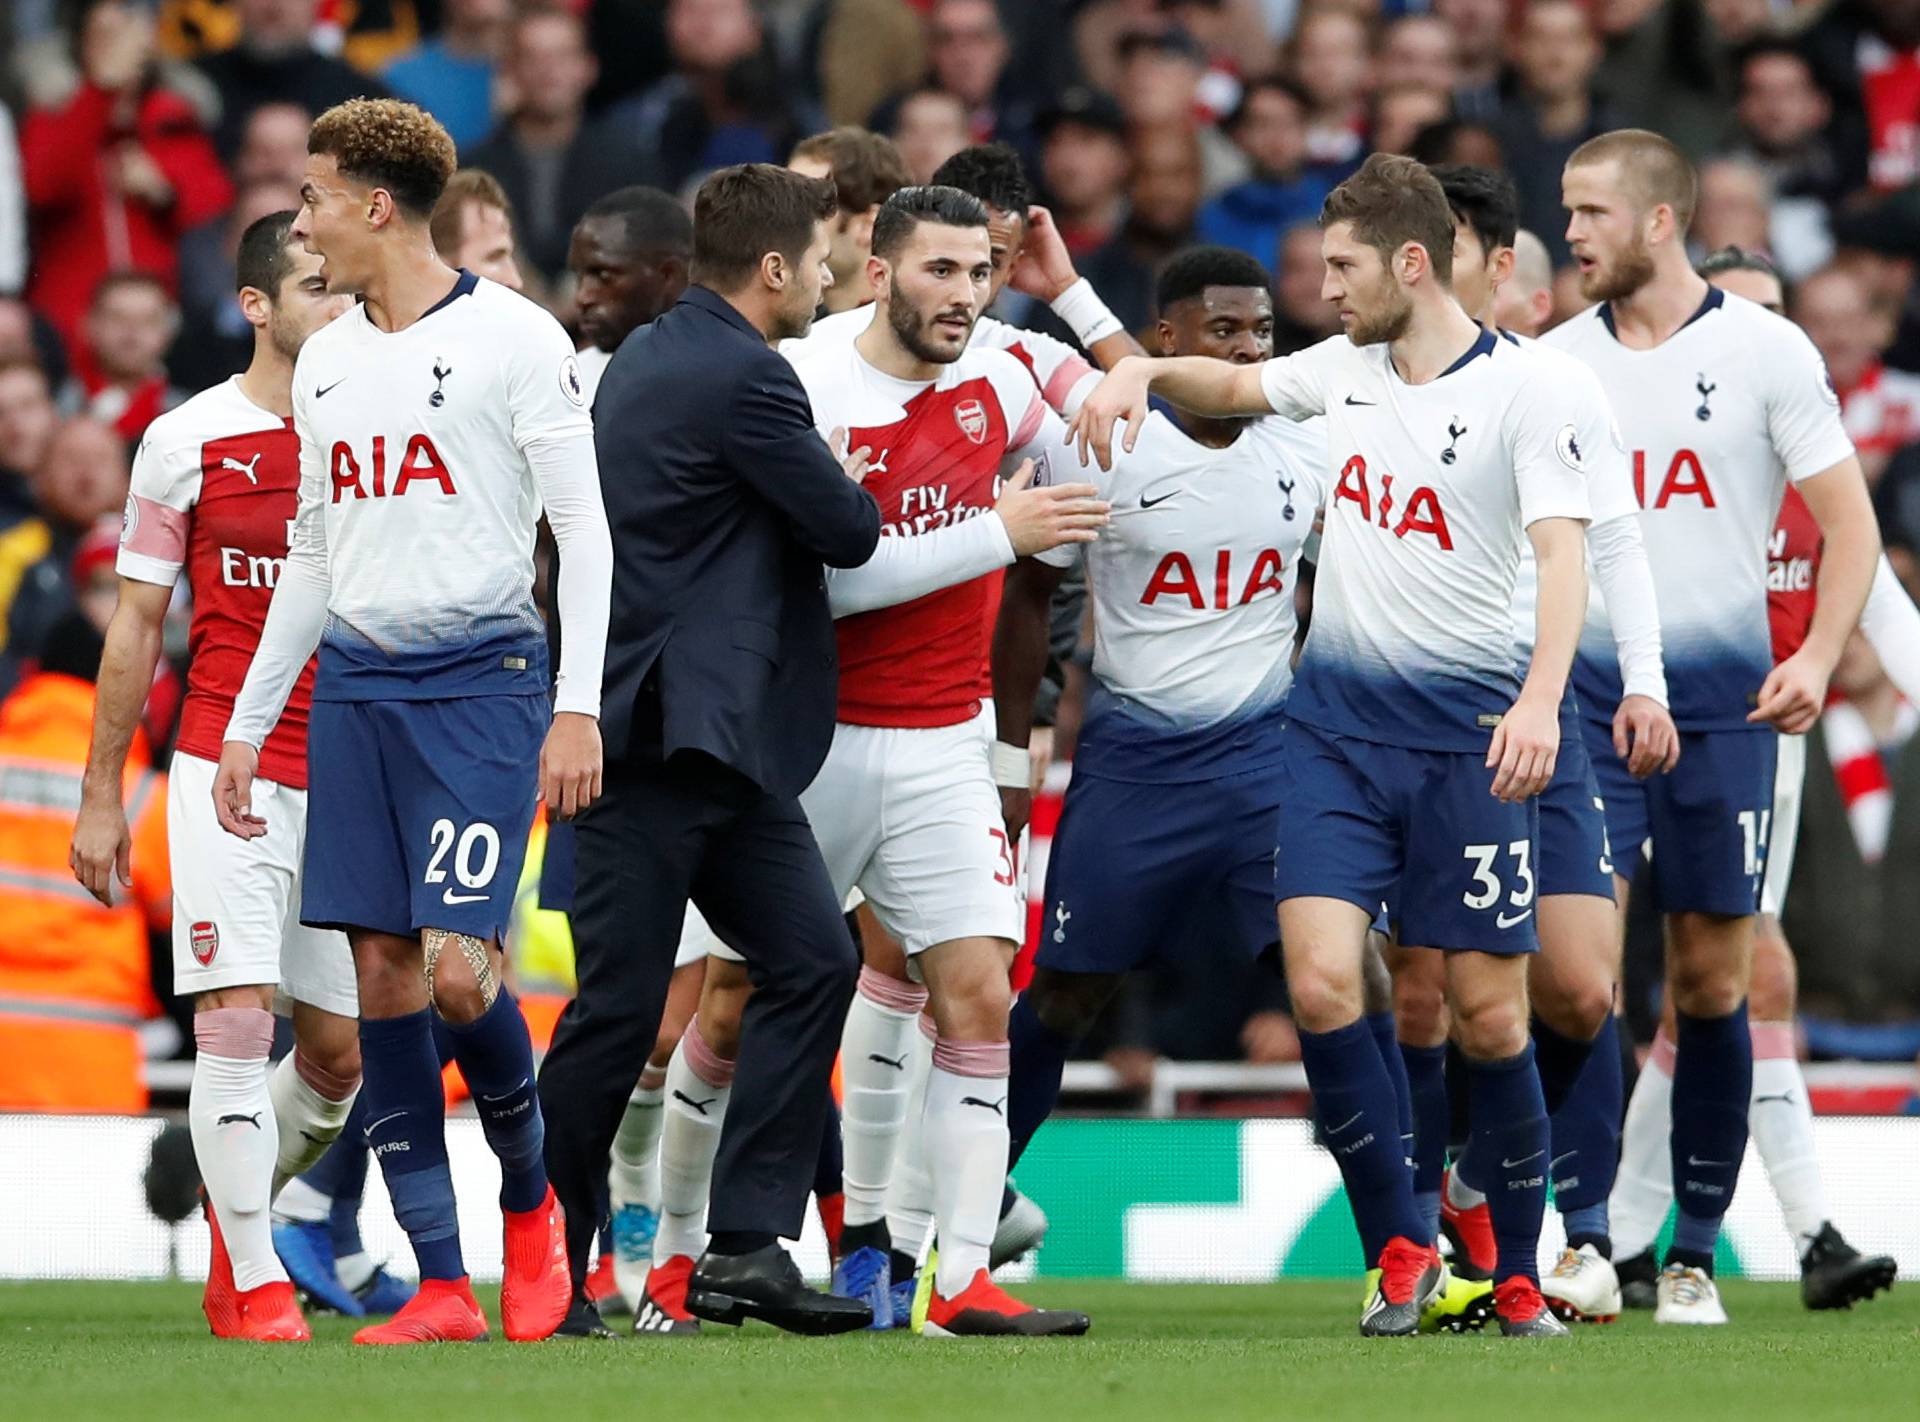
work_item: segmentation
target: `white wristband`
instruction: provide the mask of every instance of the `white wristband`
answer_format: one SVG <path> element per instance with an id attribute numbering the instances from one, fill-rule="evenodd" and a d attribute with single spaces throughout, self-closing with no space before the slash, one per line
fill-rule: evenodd
<path id="1" fill-rule="evenodd" d="M 1097 342 L 1123 331 L 1123 325 L 1102 300 L 1088 279 L 1081 277 L 1051 303 L 1051 309 L 1072 331 L 1082 346 L 1089 349 Z"/>
<path id="2" fill-rule="evenodd" d="M 1000 787 L 1026 789 L 1031 787 L 1031 756 L 1027 749 L 996 740 L 991 749 L 991 764 L 995 784 Z"/>

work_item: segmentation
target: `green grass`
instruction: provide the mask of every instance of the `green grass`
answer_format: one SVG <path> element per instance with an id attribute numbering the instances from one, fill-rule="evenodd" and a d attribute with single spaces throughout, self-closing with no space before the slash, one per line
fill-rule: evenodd
<path id="1" fill-rule="evenodd" d="M 1791 1286 L 1732 1283 L 1725 1290 L 1734 1325 L 1715 1331 L 1656 1330 L 1644 1314 L 1549 1345 L 1449 1336 L 1365 1343 L 1355 1335 L 1358 1285 L 1307 1281 L 1255 1287 L 1181 1287 L 1082 1282 L 1030 1286 L 1032 1300 L 1084 1307 L 1096 1319 L 1088 1339 L 1024 1344 L 919 1340 L 902 1334 L 802 1341 L 761 1328 L 713 1330 L 699 1339 L 353 1350 L 347 1321 L 318 1319 L 315 1345 L 254 1348 L 214 1343 L 203 1331 L 194 1285 L 0 1284 L 0 1413 L 23 1422 L 132 1418 L 144 1422 L 358 1422 L 362 1419 L 586 1422 L 590 1419 L 785 1422 L 809 1418 L 1010 1422 L 1243 1417 L 1314 1422 L 1329 1418 L 1654 1419 L 1920 1417 L 1920 1289 L 1903 1289 L 1848 1314 L 1807 1315 Z"/>

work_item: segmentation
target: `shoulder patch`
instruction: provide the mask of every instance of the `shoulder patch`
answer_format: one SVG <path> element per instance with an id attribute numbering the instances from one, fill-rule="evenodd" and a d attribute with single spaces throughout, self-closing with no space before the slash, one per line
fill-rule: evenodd
<path id="1" fill-rule="evenodd" d="M 1576 427 L 1571 422 L 1561 428 L 1555 438 L 1555 451 L 1562 463 L 1577 473 L 1585 473 L 1583 454 L 1578 443 Z"/>
<path id="2" fill-rule="evenodd" d="M 584 385 L 580 372 L 576 357 L 570 353 L 562 362 L 559 373 L 559 380 L 562 393 L 570 402 L 579 407 L 584 407 L 585 403 Z"/>

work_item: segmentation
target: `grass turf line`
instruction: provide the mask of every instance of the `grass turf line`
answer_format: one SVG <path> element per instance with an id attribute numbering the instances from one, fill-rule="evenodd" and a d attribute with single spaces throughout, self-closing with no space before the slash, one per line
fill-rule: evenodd
<path id="1" fill-rule="evenodd" d="M 254 1346 L 216 1343 L 205 1333 L 195 1284 L 0 1284 L 0 1406 L 23 1422 L 132 1418 L 142 1422 L 347 1422 L 394 1418 L 414 1422 L 687 1417 L 713 1422 L 859 1417 L 1120 1422 L 1124 1419 L 1417 1417 L 1457 1415 L 1539 1417 L 1561 1422 L 1682 1412 L 1690 1419 L 1914 1418 L 1920 1391 L 1920 1290 L 1902 1289 L 1846 1314 L 1807 1314 L 1792 1286 L 1731 1283 L 1724 1292 L 1734 1323 L 1723 1330 L 1656 1329 L 1646 1313 L 1551 1344 L 1450 1336 L 1371 1341 L 1357 1338 L 1358 1284 L 1315 1281 L 1240 1287 L 1157 1286 L 1089 1281 L 1024 1286 L 1032 1302 L 1085 1308 L 1096 1320 L 1088 1339 L 1009 1344 L 861 1334 L 827 1341 L 787 1338 L 765 1328 L 714 1329 L 698 1339 L 511 1345 L 497 1339 L 497 1293 L 482 1291 L 497 1341 L 483 1346 L 355 1350 L 350 1321 L 317 1316 L 314 1345 Z"/>

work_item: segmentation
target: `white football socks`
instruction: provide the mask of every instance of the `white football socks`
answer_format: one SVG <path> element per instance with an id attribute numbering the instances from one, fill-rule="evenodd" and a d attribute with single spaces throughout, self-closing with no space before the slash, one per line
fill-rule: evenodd
<path id="1" fill-rule="evenodd" d="M 189 1126 L 201 1175 L 230 1257 L 236 1290 L 244 1292 L 287 1277 L 272 1247 L 269 1204 L 279 1137 L 269 1082 L 268 1058 L 274 1030 L 272 1013 L 260 1008 L 217 1008 L 194 1015 L 196 1053 L 189 1099 Z"/>
<path id="2" fill-rule="evenodd" d="M 1609 1221 L 1616 1260 L 1624 1260 L 1651 1251 L 1674 1200 L 1671 1147 L 1674 1044 L 1663 1028 L 1656 1036 L 1652 1050 L 1635 1083 L 1624 1122 L 1619 1168 L 1609 1202 Z"/>
<path id="3" fill-rule="evenodd" d="M 660 1143 L 664 1112 L 666 1071 L 649 1065 L 630 1095 L 612 1145 L 609 1178 L 609 1195 L 616 1210 L 623 1204 L 639 1204 L 657 1211 L 661 1206 Z"/>
<path id="4" fill-rule="evenodd" d="M 733 1079 L 734 1063 L 716 1055 L 701 1037 L 697 1021 L 689 1025 L 667 1067 L 659 1156 L 661 1213 L 653 1251 L 656 1268 L 678 1254 L 699 1258 L 706 1243 L 705 1221 L 711 1190 L 712 1170 Z"/>
<path id="5" fill-rule="evenodd" d="M 936 1033 L 931 1018 L 923 1014 L 918 1021 L 918 1029 L 910 1035 L 907 1088 L 908 1112 L 901 1134 L 894 1174 L 887 1193 L 886 1214 L 892 1250 L 919 1261 L 932 1230 L 935 1207 L 933 1181 L 927 1166 L 925 1107 Z"/>
<path id="6" fill-rule="evenodd" d="M 846 1226 L 867 1225 L 883 1218 L 897 1148 L 909 1113 L 909 1073 L 917 1022 L 928 995 L 926 989 L 863 967 L 847 1016 L 841 1051 L 842 1084 L 843 1178 Z"/>
<path id="7" fill-rule="evenodd" d="M 342 1078 L 312 1063 L 297 1048 L 282 1059 L 270 1073 L 269 1084 L 278 1131 L 278 1150 L 272 1187 L 275 1198 L 289 1182 L 316 1165 L 340 1135 L 359 1089 L 359 1078 Z"/>
<path id="8" fill-rule="evenodd" d="M 1750 1026 L 1754 1049 L 1753 1090 L 1749 1113 L 1749 1130 L 1778 1200 L 1787 1229 L 1793 1237 L 1796 1254 L 1803 1257 L 1830 1216 L 1815 1146 L 1813 1117 L 1806 1083 L 1798 1061 L 1792 1023 L 1756 1022 Z"/>
<path id="9" fill-rule="evenodd" d="M 978 1271 L 988 1267 L 1007 1170 L 1009 1135 L 1006 1112 L 1010 1050 L 1007 1042 L 966 1042 L 942 1040 L 935 1042 L 926 1100 L 926 1162 L 934 1182 L 939 1254 L 935 1283 L 942 1296 L 951 1300 L 966 1289 Z"/>

